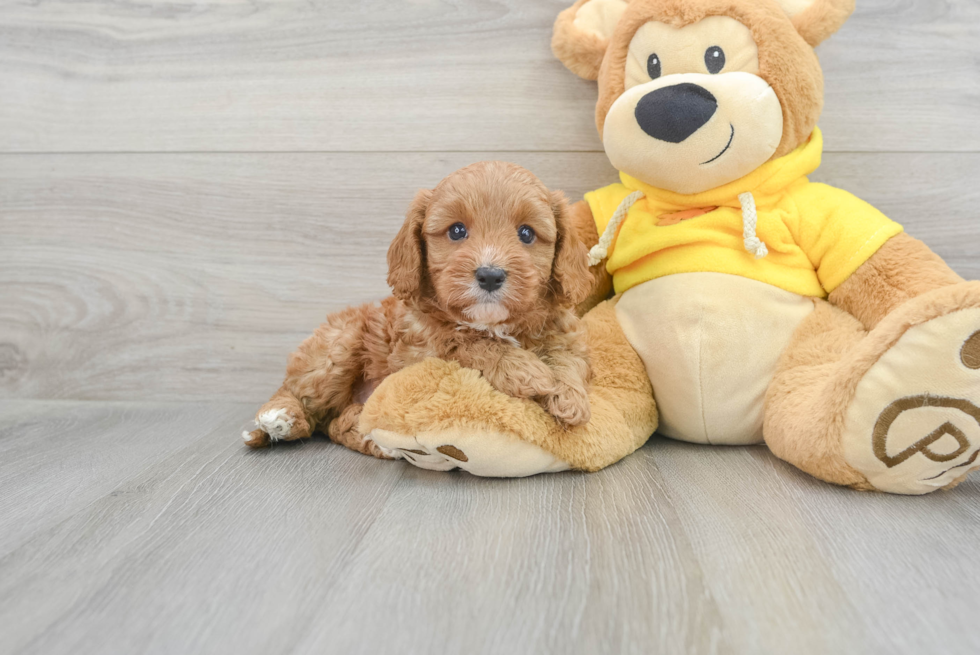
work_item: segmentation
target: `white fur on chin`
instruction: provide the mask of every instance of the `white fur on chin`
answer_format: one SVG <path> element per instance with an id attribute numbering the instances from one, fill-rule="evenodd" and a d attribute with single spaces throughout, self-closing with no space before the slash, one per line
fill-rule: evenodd
<path id="1" fill-rule="evenodd" d="M 509 309 L 498 303 L 478 303 L 464 309 L 463 313 L 471 322 L 488 326 L 505 322 L 509 317 Z"/>
<path id="2" fill-rule="evenodd" d="M 503 323 L 509 316 L 509 310 L 497 303 L 479 303 L 464 310 L 464 314 L 472 320 L 460 322 L 458 330 L 465 326 L 478 331 L 485 332 L 497 338 L 508 342 L 516 347 L 520 347 L 520 343 L 514 337 L 509 334 L 509 326 Z"/>

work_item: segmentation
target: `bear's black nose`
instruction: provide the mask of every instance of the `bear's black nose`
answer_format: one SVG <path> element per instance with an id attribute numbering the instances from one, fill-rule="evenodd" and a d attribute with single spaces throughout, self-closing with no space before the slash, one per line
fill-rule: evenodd
<path id="1" fill-rule="evenodd" d="M 638 124 L 645 133 L 656 139 L 672 143 L 680 143 L 700 129 L 713 115 L 717 109 L 717 101 L 713 95 L 703 87 L 690 83 L 684 83 L 657 89 L 643 96 L 635 108 L 635 117 Z"/>
<path id="2" fill-rule="evenodd" d="M 475 276 L 481 289 L 489 292 L 493 292 L 499 289 L 504 282 L 507 276 L 506 271 L 500 268 L 492 267 L 480 267 L 475 271 Z"/>

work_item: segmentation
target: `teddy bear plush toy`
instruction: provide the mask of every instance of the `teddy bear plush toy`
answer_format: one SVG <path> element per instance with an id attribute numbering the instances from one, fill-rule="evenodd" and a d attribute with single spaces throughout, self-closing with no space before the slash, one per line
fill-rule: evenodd
<path id="1" fill-rule="evenodd" d="M 579 233 L 590 245 L 596 287 L 586 320 L 595 376 L 590 392 L 594 418 L 588 425 L 564 432 L 536 405 L 497 394 L 475 372 L 432 359 L 388 378 L 370 399 L 362 415 L 360 429 L 419 466 L 440 469 L 461 467 L 481 475 L 521 475 L 572 468 L 596 470 L 630 453 L 655 430 L 674 439 L 707 444 L 766 444 L 778 457 L 822 480 L 859 489 L 918 495 L 954 485 L 980 465 L 980 282 L 965 282 L 932 251 L 870 205 L 844 191 L 807 180 L 820 163 L 823 139 L 816 125 L 822 106 L 822 73 L 813 48 L 839 28 L 853 11 L 853 0 L 579 0 L 556 20 L 552 50 L 574 74 L 599 81 L 595 120 L 609 160 L 620 172 L 620 181 L 590 193 L 572 208 Z"/>

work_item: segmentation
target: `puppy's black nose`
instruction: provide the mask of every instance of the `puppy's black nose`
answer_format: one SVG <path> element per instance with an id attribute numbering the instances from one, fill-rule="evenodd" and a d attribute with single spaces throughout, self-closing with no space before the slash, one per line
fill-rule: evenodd
<path id="1" fill-rule="evenodd" d="M 507 276 L 506 271 L 500 268 L 494 267 L 480 267 L 475 272 L 475 276 L 481 289 L 490 292 L 498 290 L 503 284 Z"/>
<path id="2" fill-rule="evenodd" d="M 656 139 L 672 143 L 679 143 L 685 140 L 707 123 L 717 110 L 717 100 L 711 93 L 701 86 L 689 82 L 657 89 L 643 96 L 636 106 L 635 115 L 638 124 L 645 133 Z"/>

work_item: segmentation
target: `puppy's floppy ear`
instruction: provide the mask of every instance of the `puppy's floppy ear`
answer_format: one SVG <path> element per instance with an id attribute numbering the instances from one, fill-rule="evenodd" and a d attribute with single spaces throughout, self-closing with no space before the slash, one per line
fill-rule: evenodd
<path id="1" fill-rule="evenodd" d="M 422 229 L 426 211 L 432 196 L 432 191 L 423 189 L 417 192 L 411 204 L 402 227 L 391 244 L 387 253 L 388 269 L 387 281 L 395 296 L 403 301 L 417 300 L 420 296 L 425 263 L 424 243 L 422 235 Z"/>
<path id="2" fill-rule="evenodd" d="M 588 265 L 588 253 L 585 246 L 576 235 L 564 194 L 559 191 L 551 192 L 550 200 L 557 227 L 557 237 L 552 272 L 552 291 L 562 305 L 576 306 L 587 299 L 592 290 L 594 279 Z"/>
<path id="3" fill-rule="evenodd" d="M 611 37 L 620 18 L 627 5 L 626 0 L 577 0 L 574 5 L 561 12 L 555 22 L 553 30 L 552 50 L 556 57 L 571 71 L 584 79 L 593 80 L 597 79 L 600 66 Z"/>
<path id="4" fill-rule="evenodd" d="M 795 28 L 808 44 L 815 47 L 843 26 L 854 10 L 855 6 L 855 0 L 776 0 L 790 18 Z"/>

